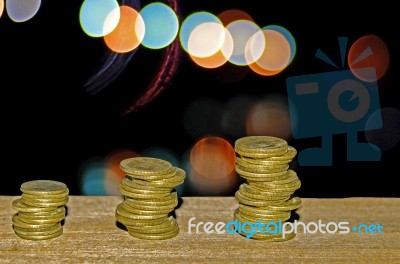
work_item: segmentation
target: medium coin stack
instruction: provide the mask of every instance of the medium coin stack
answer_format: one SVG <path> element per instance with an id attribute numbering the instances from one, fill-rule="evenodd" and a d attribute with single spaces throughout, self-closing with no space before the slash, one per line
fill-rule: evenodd
<path id="1" fill-rule="evenodd" d="M 61 182 L 48 180 L 36 180 L 23 183 L 19 189 L 23 192 L 21 198 L 14 200 L 12 204 L 13 208 L 19 212 L 14 215 L 12 220 L 15 233 L 21 238 L 31 240 L 45 240 L 55 238 L 63 234 L 63 228 L 61 224 L 65 217 L 66 212 L 65 205 L 68 201 L 69 190 L 65 184 Z"/>
<path id="2" fill-rule="evenodd" d="M 178 204 L 178 198 L 177 193 L 173 191 L 175 187 L 183 183 L 185 178 L 185 172 L 181 169 L 173 166 L 168 162 L 160 159 L 145 157 L 136 157 L 123 160 L 119 165 L 126 175 L 119 186 L 119 190 L 124 196 L 124 201 L 116 207 L 116 220 L 121 223 L 128 229 L 128 233 L 137 238 L 151 240 L 157 240 L 168 239 L 176 236 L 179 232 L 178 224 L 175 218 L 170 214 Z"/>
<path id="3" fill-rule="evenodd" d="M 234 218 L 240 222 L 247 222 L 254 223 L 260 221 L 264 224 L 275 222 L 279 226 L 279 221 L 284 222 L 290 218 L 292 210 L 299 208 L 301 201 L 299 197 L 294 197 L 293 194 L 302 184 L 293 170 L 289 170 L 289 164 L 296 155 L 297 151 L 293 147 L 289 146 L 285 140 L 279 138 L 268 136 L 250 136 L 238 139 L 235 143 L 235 151 L 237 155 L 235 168 L 237 173 L 247 181 L 239 186 L 239 190 L 234 194 L 239 203 L 239 208 L 235 211 Z M 295 233 L 287 234 L 284 239 L 281 234 L 275 230 L 270 230 L 273 232 L 257 232 L 251 238 L 263 240 L 276 241 L 288 240 L 294 237 Z M 270 229 L 275 225 L 269 225 Z"/>

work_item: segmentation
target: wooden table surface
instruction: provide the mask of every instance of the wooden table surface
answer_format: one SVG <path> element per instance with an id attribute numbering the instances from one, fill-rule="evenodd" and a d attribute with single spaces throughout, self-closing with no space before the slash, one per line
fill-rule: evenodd
<path id="1" fill-rule="evenodd" d="M 300 221 L 306 223 L 321 220 L 322 223 L 348 221 L 350 227 L 362 224 L 379 224 L 383 226 L 383 234 L 360 234 L 352 231 L 347 234 L 308 234 L 300 233 L 292 240 L 284 242 L 270 242 L 247 239 L 237 234 L 207 234 L 203 232 L 199 234 L 188 234 L 188 220 L 192 217 L 197 217 L 194 223 L 211 221 L 215 223 L 232 221 L 232 213 L 239 205 L 233 197 L 184 197 L 181 206 L 175 211 L 180 228 L 180 234 L 172 239 L 160 241 L 148 241 L 134 238 L 116 225 L 114 214 L 116 206 L 122 201 L 122 197 L 112 196 L 71 196 L 67 205 L 68 211 L 64 226 L 64 234 L 57 238 L 45 241 L 34 241 L 24 240 L 17 237 L 12 228 L 12 217 L 16 212 L 11 205 L 17 197 L 0 195 L 0 263 L 161 263 L 244 263 L 255 262 L 278 263 L 400 263 L 400 198 L 385 198 L 303 199 L 302 207 L 296 211 Z"/>

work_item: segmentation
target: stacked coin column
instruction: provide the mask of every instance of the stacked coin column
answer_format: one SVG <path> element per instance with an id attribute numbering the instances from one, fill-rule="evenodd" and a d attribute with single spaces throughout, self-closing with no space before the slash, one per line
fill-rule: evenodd
<path id="1" fill-rule="evenodd" d="M 43 180 L 36 180 L 23 183 L 20 189 L 23 192 L 21 198 L 13 201 L 13 208 L 19 212 L 14 215 L 12 220 L 15 233 L 20 237 L 24 239 L 35 240 L 42 240 L 51 239 L 60 236 L 63 232 L 63 228 L 61 224 L 65 217 L 66 212 L 65 205 L 68 201 L 69 190 L 65 184 L 57 181 Z"/>
<path id="2" fill-rule="evenodd" d="M 179 232 L 179 228 L 176 219 L 171 215 L 178 203 L 178 198 L 177 193 L 173 191 L 175 187 L 183 183 L 185 178 L 185 172 L 181 169 L 173 166 L 168 162 L 160 159 L 145 157 L 137 157 L 124 160 L 120 163 L 120 167 L 126 175 L 119 187 L 120 192 L 124 195 L 124 201 L 116 207 L 116 220 L 126 226 L 129 234 L 137 238 L 151 240 L 157 240 L 168 239 L 176 236 Z"/>
<path id="3" fill-rule="evenodd" d="M 263 231 L 258 231 L 254 234 L 251 234 L 251 238 L 263 240 L 278 241 L 288 240 L 294 237 L 295 233 L 287 234 L 284 238 L 279 230 L 279 226 L 290 218 L 291 214 L 291 210 L 297 209 L 301 203 L 301 199 L 292 195 L 302 184 L 294 171 L 289 169 L 288 165 L 297 154 L 296 150 L 287 144 L 285 140 L 279 138 L 267 136 L 251 136 L 238 139 L 235 143 L 235 150 L 237 154 L 235 171 L 242 177 L 247 180 L 246 183 L 241 184 L 235 196 L 239 203 L 239 207 L 234 215 L 235 219 L 242 223 L 246 222 L 255 223 L 259 221 L 264 224 L 269 224 Z M 249 237 L 249 230 L 244 230 L 241 234 Z"/>

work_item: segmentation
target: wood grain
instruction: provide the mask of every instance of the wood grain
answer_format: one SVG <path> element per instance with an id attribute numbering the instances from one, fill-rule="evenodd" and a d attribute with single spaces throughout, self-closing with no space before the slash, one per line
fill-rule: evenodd
<path id="1" fill-rule="evenodd" d="M 227 222 L 232 221 L 232 214 L 238 205 L 233 197 L 184 197 L 181 206 L 175 211 L 181 231 L 177 237 L 163 241 L 147 241 L 134 238 L 116 225 L 114 215 L 116 206 L 122 201 L 122 197 L 71 196 L 67 205 L 68 211 L 64 226 L 64 234 L 60 237 L 45 241 L 31 241 L 20 239 L 13 231 L 11 218 L 16 212 L 11 205 L 12 201 L 18 197 L 0 196 L 0 263 L 179 263 L 254 263 L 258 262 L 281 263 L 400 263 L 400 198 L 357 198 L 335 199 L 303 199 L 302 207 L 297 212 L 300 221 L 307 223 L 320 220 L 324 223 L 335 221 L 349 221 L 350 227 L 361 224 L 382 224 L 384 234 L 360 234 L 353 232 L 346 234 L 306 234 L 300 233 L 292 240 L 285 242 L 269 242 L 247 239 L 237 234 L 188 234 L 188 220 L 192 217 L 196 217 L 195 223 L 200 221 Z"/>

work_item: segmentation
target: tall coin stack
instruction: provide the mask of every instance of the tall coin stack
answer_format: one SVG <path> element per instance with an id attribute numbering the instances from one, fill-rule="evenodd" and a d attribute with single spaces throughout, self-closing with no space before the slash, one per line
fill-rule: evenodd
<path id="1" fill-rule="evenodd" d="M 35 180 L 23 183 L 20 189 L 23 193 L 19 199 L 13 201 L 12 207 L 19 212 L 14 215 L 12 220 L 15 233 L 21 238 L 31 240 L 45 240 L 55 238 L 63 234 L 63 228 L 61 224 L 65 217 L 66 212 L 65 205 L 68 201 L 69 190 L 65 184 L 61 182 L 48 180 Z"/>
<path id="2" fill-rule="evenodd" d="M 119 190 L 124 196 L 124 201 L 116 207 L 116 220 L 126 226 L 129 234 L 137 238 L 151 240 L 159 240 L 172 238 L 179 234 L 179 229 L 177 221 L 171 213 L 178 204 L 178 198 L 177 193 L 173 191 L 175 187 L 183 183 L 185 178 L 185 172 L 181 169 L 173 166 L 168 162 L 160 159 L 145 157 L 136 157 L 123 160 L 119 166 L 126 175 L 119 186 Z"/>
<path id="3" fill-rule="evenodd" d="M 259 221 L 264 224 L 274 222 L 278 225 L 280 221 L 283 223 L 291 217 L 291 211 L 299 208 L 301 203 L 301 199 L 292 195 L 302 184 L 293 170 L 289 170 L 289 164 L 296 155 L 297 151 L 293 147 L 289 146 L 285 140 L 279 138 L 268 136 L 250 136 L 238 139 L 235 143 L 235 151 L 237 154 L 235 170 L 241 177 L 247 179 L 246 183 L 241 184 L 235 196 L 239 203 L 239 208 L 235 211 L 234 218 L 240 222 L 246 222 L 255 223 Z M 288 240 L 294 237 L 294 233 L 288 234 L 283 238 L 281 234 L 276 229 L 271 232 L 258 232 L 252 235 L 252 238 L 261 240 L 278 241 Z M 269 225 L 270 229 L 275 225 Z M 242 231 L 241 235 L 246 235 Z"/>

